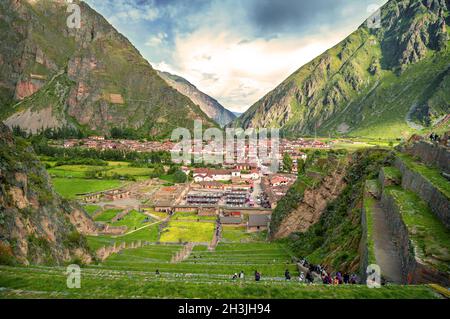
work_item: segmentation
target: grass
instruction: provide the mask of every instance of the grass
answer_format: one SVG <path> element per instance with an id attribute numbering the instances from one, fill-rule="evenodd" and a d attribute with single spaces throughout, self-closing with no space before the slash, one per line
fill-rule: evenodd
<path id="1" fill-rule="evenodd" d="M 364 211 L 366 216 L 367 230 L 367 240 L 368 256 L 368 260 L 369 264 L 376 264 L 375 250 L 375 246 L 373 236 L 373 207 L 375 204 L 375 199 L 370 195 L 366 194 L 364 198 Z"/>
<path id="2" fill-rule="evenodd" d="M 214 221 L 218 218 L 215 216 L 199 216 L 199 215 L 195 213 L 185 212 L 178 212 L 174 214 L 171 219 L 174 220 L 190 220 L 195 221 L 199 220 L 208 221 Z"/>
<path id="3" fill-rule="evenodd" d="M 119 187 L 122 185 L 122 182 L 118 180 L 106 180 L 71 178 L 53 178 L 52 180 L 56 191 L 63 197 L 67 199 L 75 199 L 78 195 L 88 193 L 102 191 L 111 189 Z"/>
<path id="4" fill-rule="evenodd" d="M 97 211 L 101 209 L 101 207 L 96 205 L 87 205 L 83 207 L 86 212 L 91 216 L 93 216 Z"/>
<path id="5" fill-rule="evenodd" d="M 110 209 L 104 211 L 100 214 L 96 216 L 94 220 L 97 222 L 111 222 L 112 219 L 118 214 L 122 212 L 122 210 L 118 209 Z"/>
<path id="6" fill-rule="evenodd" d="M 440 297 L 427 286 L 388 286 L 378 289 L 371 289 L 365 286 L 307 286 L 292 282 L 234 282 L 230 280 L 213 281 L 208 278 L 185 276 L 156 276 L 153 269 L 143 272 L 114 271 L 94 268 L 94 269 L 82 269 L 82 280 L 80 289 L 68 289 L 66 284 L 67 276 L 64 268 L 46 268 L 30 267 L 26 268 L 0 267 L 0 286 L 5 288 L 0 292 L 0 298 L 69 298 L 91 299 L 98 298 L 102 299 L 131 298 L 188 298 L 233 299 L 237 298 L 256 299 L 275 299 L 279 298 L 294 299 L 331 299 L 335 298 L 368 299 L 388 298 L 403 299 L 434 299 Z"/>
<path id="7" fill-rule="evenodd" d="M 408 230 L 410 240 L 413 244 L 416 257 L 444 272 L 450 273 L 450 256 L 449 252 L 450 244 L 450 232 L 431 211 L 425 202 L 422 200 L 413 192 L 404 190 L 399 187 L 388 187 L 385 191 L 388 196 L 392 196 L 404 222 Z"/>
<path id="8" fill-rule="evenodd" d="M 428 180 L 431 183 L 449 199 L 450 199 L 450 182 L 445 178 L 441 175 L 441 171 L 439 169 L 432 167 L 426 165 L 414 160 L 412 156 L 402 153 L 398 153 L 397 156 L 405 163 L 407 167 L 413 171 L 418 173 Z"/>
<path id="9" fill-rule="evenodd" d="M 239 227 L 227 225 L 223 225 L 222 228 L 222 237 L 221 241 L 225 243 L 229 243 L 238 242 L 243 243 L 259 241 L 265 239 L 261 238 L 261 233 L 248 233 L 246 229 L 246 227 Z"/>
<path id="10" fill-rule="evenodd" d="M 133 210 L 128 214 L 118 221 L 110 224 L 113 226 L 125 226 L 127 227 L 129 231 L 135 229 L 139 228 L 145 225 L 144 221 L 149 221 L 149 217 L 143 214 Z"/>
<path id="11" fill-rule="evenodd" d="M 167 229 L 162 232 L 160 240 L 162 242 L 197 242 L 204 243 L 209 242 L 212 240 L 215 227 L 215 223 L 203 222 L 186 222 L 170 221 Z"/>
<path id="12" fill-rule="evenodd" d="M 394 182 L 398 185 L 401 184 L 401 180 L 402 176 L 401 171 L 394 167 L 384 167 L 380 169 L 384 172 L 383 173 L 385 178 Z"/>
<path id="13" fill-rule="evenodd" d="M 94 236 L 87 236 L 88 246 L 94 251 L 105 246 L 111 246 L 115 244 L 115 243 L 119 244 L 123 242 L 128 243 L 139 241 L 155 242 L 158 241 L 159 233 L 158 225 L 155 224 L 150 226 L 131 233 L 120 236 L 110 236 L 106 235 Z"/>

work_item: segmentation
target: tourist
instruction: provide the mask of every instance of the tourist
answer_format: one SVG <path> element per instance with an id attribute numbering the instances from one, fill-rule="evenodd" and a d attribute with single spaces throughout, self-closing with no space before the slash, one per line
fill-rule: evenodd
<path id="1" fill-rule="evenodd" d="M 311 272 L 312 271 L 308 271 L 306 275 L 306 281 L 311 284 L 312 283 L 314 282 L 314 279 Z"/>
<path id="2" fill-rule="evenodd" d="M 241 271 L 239 275 L 239 277 L 241 280 L 245 280 L 244 279 L 245 276 L 244 271 Z"/>
<path id="3" fill-rule="evenodd" d="M 353 284 L 357 284 L 357 278 L 355 274 L 352 274 L 350 278 L 350 284 L 355 285 Z"/>
<path id="4" fill-rule="evenodd" d="M 344 277 L 344 282 L 345 284 L 349 284 L 350 280 L 350 275 L 347 273 L 345 273 L 343 279 Z"/>
<path id="5" fill-rule="evenodd" d="M 236 280 L 238 278 L 238 274 L 236 273 L 235 273 L 232 278 L 232 280 Z"/>
<path id="6" fill-rule="evenodd" d="M 288 269 L 286 269 L 285 274 L 285 279 L 287 280 L 291 280 L 291 276 L 290 273 Z"/>
<path id="7" fill-rule="evenodd" d="M 261 278 L 261 274 L 257 271 L 255 271 L 255 281 L 259 282 Z"/>
<path id="8" fill-rule="evenodd" d="M 305 276 L 304 272 L 300 272 L 299 277 L 299 282 L 303 283 L 305 280 Z"/>
<path id="9" fill-rule="evenodd" d="M 155 273 L 158 277 L 160 274 L 160 272 L 158 268 Z"/>

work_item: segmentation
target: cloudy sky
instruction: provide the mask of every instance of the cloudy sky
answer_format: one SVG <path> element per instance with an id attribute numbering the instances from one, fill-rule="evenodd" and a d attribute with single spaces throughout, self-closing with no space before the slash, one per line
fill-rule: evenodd
<path id="1" fill-rule="evenodd" d="M 362 24 L 369 15 L 368 7 L 375 4 L 382 5 L 387 0 L 85 0 L 93 7 L 133 43 L 155 68 L 177 74 L 187 79 L 201 90 L 215 98 L 223 105 L 233 111 L 243 112 L 301 66 L 340 41 Z"/>

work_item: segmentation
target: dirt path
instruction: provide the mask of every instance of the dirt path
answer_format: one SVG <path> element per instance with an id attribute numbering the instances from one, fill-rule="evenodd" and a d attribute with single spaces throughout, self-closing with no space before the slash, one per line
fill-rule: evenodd
<path id="1" fill-rule="evenodd" d="M 373 234 L 375 255 L 378 265 L 380 266 L 382 275 L 387 281 L 397 283 L 402 283 L 402 276 L 400 256 L 394 242 L 386 216 L 386 214 L 378 200 L 373 207 Z"/>

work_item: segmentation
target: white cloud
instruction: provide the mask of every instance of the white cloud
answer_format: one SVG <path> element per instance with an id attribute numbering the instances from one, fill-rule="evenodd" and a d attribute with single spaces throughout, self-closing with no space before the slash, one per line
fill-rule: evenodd
<path id="1" fill-rule="evenodd" d="M 203 28 L 190 34 L 176 37 L 173 55 L 173 66 L 165 62 L 154 66 L 184 77 L 206 93 L 217 99 L 225 106 L 235 111 L 244 111 L 301 66 L 309 61 L 342 39 L 347 34 L 329 33 L 316 37 L 306 38 L 260 39 L 245 41 L 237 34 L 225 31 L 212 30 L 211 28 Z"/>
<path id="2" fill-rule="evenodd" d="M 150 37 L 146 42 L 145 44 L 146 46 L 155 47 L 161 45 L 163 41 L 167 38 L 167 34 L 163 32 L 159 32 L 159 33 L 155 35 Z"/>

